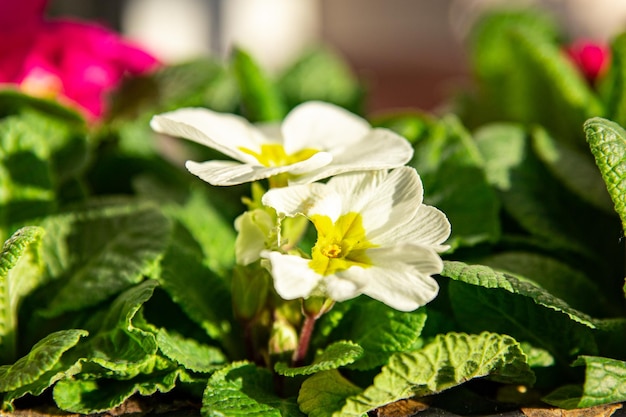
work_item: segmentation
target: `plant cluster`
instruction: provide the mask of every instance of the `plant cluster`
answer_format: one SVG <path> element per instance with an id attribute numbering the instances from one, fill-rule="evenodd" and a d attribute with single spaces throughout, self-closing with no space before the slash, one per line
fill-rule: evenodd
<path id="1" fill-rule="evenodd" d="M 558 27 L 544 16 L 526 12 L 489 14 L 475 26 L 470 49 L 476 88 L 454 99 L 451 113 L 439 116 L 410 111 L 363 118 L 364 89 L 339 58 L 323 49 L 311 51 L 278 76 L 271 79 L 244 50 L 234 50 L 229 63 L 205 60 L 161 68 L 153 74 L 127 80 L 112 99 L 107 116 L 91 125 L 71 109 L 9 89 L 0 90 L 0 238 L 5 241 L 0 257 L 0 387 L 3 409 L 27 407 L 32 397 L 50 395 L 59 409 L 85 414 L 109 411 L 132 396 L 174 392 L 197 401 L 203 416 L 361 416 L 403 399 L 415 398 L 459 412 L 471 402 L 474 413 L 538 403 L 565 408 L 578 408 L 626 401 L 626 322 L 624 281 L 626 210 L 626 98 L 626 37 L 618 36 L 611 45 L 609 63 L 586 72 L 569 54 Z"/>

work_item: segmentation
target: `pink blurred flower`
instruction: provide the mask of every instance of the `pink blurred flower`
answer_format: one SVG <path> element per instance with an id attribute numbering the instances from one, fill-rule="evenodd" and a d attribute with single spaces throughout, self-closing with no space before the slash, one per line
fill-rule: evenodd
<path id="1" fill-rule="evenodd" d="M 46 20 L 42 17 L 47 0 L 0 0 L 0 83 L 17 84 L 25 93 L 48 98 L 56 98 L 65 103 L 77 107 L 88 119 L 97 120 L 105 113 L 107 94 L 118 86 L 125 75 L 139 75 L 153 70 L 159 64 L 155 57 L 121 37 L 116 33 L 98 24 L 66 19 Z"/>
<path id="2" fill-rule="evenodd" d="M 564 49 L 570 58 L 578 67 L 588 81 L 592 84 L 607 70 L 610 60 L 610 49 L 605 45 L 589 40 L 581 39 L 572 43 Z"/>

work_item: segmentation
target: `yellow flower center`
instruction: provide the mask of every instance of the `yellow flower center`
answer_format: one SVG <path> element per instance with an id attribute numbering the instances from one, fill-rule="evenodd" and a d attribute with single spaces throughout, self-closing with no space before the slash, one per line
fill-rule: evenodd
<path id="1" fill-rule="evenodd" d="M 312 215 L 311 220 L 317 229 L 318 235 L 317 241 L 312 251 L 312 258 L 308 266 L 320 275 L 330 275 L 357 265 L 365 268 L 371 266 L 371 261 L 366 254 L 366 250 L 378 246 L 367 240 L 366 233 L 363 227 L 362 216 L 354 211 L 340 216 L 334 224 L 329 217 L 324 215 Z"/>
<path id="2" fill-rule="evenodd" d="M 262 144 L 259 153 L 244 147 L 239 147 L 239 150 L 254 157 L 264 166 L 269 167 L 285 166 L 306 160 L 318 152 L 318 150 L 310 148 L 303 149 L 292 154 L 287 154 L 283 146 L 279 144 Z M 283 173 L 269 178 L 269 184 L 271 188 L 283 187 L 288 185 L 289 173 Z"/>
<path id="3" fill-rule="evenodd" d="M 318 152 L 318 150 L 309 148 L 303 149 L 292 154 L 287 154 L 283 146 L 279 144 L 262 144 L 259 153 L 244 147 L 239 148 L 241 151 L 254 157 L 264 166 L 269 167 L 283 166 L 306 160 Z"/>

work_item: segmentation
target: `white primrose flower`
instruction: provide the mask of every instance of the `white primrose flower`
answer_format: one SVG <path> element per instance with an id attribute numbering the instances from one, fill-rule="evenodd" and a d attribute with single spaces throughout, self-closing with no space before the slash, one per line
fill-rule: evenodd
<path id="1" fill-rule="evenodd" d="M 413 151 L 406 139 L 387 129 L 371 128 L 367 121 L 337 106 L 322 102 L 313 101 L 299 105 L 288 114 L 281 125 L 254 125 L 238 115 L 220 113 L 200 108 L 185 108 L 154 116 L 150 125 L 156 132 L 185 138 L 214 149 L 235 160 L 215 160 L 203 162 L 187 161 L 186 166 L 189 171 L 212 185 L 227 186 L 269 178 L 282 178 L 273 185 L 304 184 L 349 171 L 389 169 L 404 165 L 412 158 Z"/>
<path id="2" fill-rule="evenodd" d="M 423 190 L 420 177 L 412 167 L 401 167 L 394 170 L 344 174 L 330 179 L 327 184 L 319 183 L 272 189 L 261 198 L 264 204 L 273 208 L 282 216 L 305 215 L 317 229 L 317 240 L 309 259 L 276 251 L 265 251 L 262 256 L 268 258 L 276 292 L 285 299 L 306 298 L 313 295 L 326 296 L 336 301 L 343 301 L 364 294 L 401 311 L 411 311 L 431 301 L 438 294 L 438 284 L 431 276 L 441 272 L 443 263 L 438 253 L 449 248 L 442 243 L 449 237 L 451 228 L 447 217 L 436 208 L 422 204 Z"/>

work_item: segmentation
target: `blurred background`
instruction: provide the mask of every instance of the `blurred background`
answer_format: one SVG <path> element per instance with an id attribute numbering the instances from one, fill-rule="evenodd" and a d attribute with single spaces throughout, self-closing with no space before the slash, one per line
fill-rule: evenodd
<path id="1" fill-rule="evenodd" d="M 166 63 L 180 62 L 204 55 L 227 57 L 232 45 L 238 45 L 249 51 L 265 68 L 276 72 L 287 65 L 311 45 L 322 43 L 331 47 L 343 57 L 368 88 L 367 108 L 371 113 L 384 109 L 414 107 L 433 111 L 454 91 L 469 82 L 467 63 L 464 53 L 468 30 L 472 24 L 486 9 L 496 7 L 540 7 L 553 15 L 565 29 L 569 37 L 607 41 L 615 34 L 626 29 L 626 0 L 323 0 L 51 0 L 48 10 L 50 16 L 72 16 L 97 20 L 136 41 Z"/>

